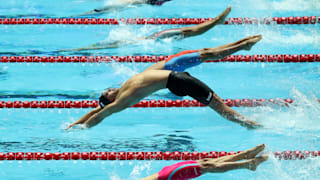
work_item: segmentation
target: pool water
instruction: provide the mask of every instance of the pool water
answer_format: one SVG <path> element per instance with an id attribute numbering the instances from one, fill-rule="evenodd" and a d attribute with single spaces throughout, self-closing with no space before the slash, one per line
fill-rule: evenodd
<path id="1" fill-rule="evenodd" d="M 205 63 L 187 70 L 189 73 L 205 82 L 223 99 L 250 98 L 292 98 L 296 100 L 290 107 L 269 106 L 265 107 L 235 108 L 235 110 L 264 125 L 267 129 L 249 130 L 224 119 L 208 108 L 131 108 L 111 116 L 92 129 L 67 131 L 62 130 L 90 109 L 0 109 L 0 152 L 17 152 L 132 151 L 233 151 L 244 150 L 262 143 L 267 145 L 266 152 L 290 150 L 319 150 L 320 114 L 320 107 L 317 101 L 320 97 L 319 84 L 320 63 Z M 318 54 L 320 41 L 319 24 L 311 25 L 223 25 L 217 26 L 203 35 L 182 40 L 142 41 L 134 45 L 127 45 L 120 48 L 93 51 L 54 53 L 55 50 L 88 46 L 97 42 L 117 40 L 129 40 L 148 35 L 154 32 L 170 28 L 183 27 L 176 25 L 121 25 L 117 26 L 103 25 L 0 25 L 1 38 L 0 45 L 0 56 L 21 55 L 37 55 L 41 56 L 62 55 L 124 55 L 169 55 L 185 50 L 217 46 L 235 41 L 250 35 L 261 34 L 264 38 L 249 51 L 241 51 L 236 54 Z M 96 100 L 105 87 L 115 86 L 148 67 L 152 63 L 82 63 L 76 64 L 52 63 L 18 63 L 14 64 L 2 63 L 0 67 L 0 100 L 7 101 L 22 100 Z M 230 4 L 233 9 L 229 17 L 303 16 L 319 15 L 320 4 L 318 0 L 294 0 L 272 1 L 261 0 L 255 1 L 249 0 L 209 1 L 174 0 L 159 7 L 142 6 L 129 8 L 95 17 L 111 18 L 146 17 L 215 17 Z M 157 172 L 164 166 L 172 164 L 176 161 L 0 161 L 0 179 L 138 179 Z M 320 179 L 320 161 L 316 157 L 304 160 L 280 161 L 272 157 L 254 172 L 246 170 L 231 171 L 227 173 L 202 175 L 200 179 Z M 5 17 L 69 17 L 108 4 L 113 4 L 117 1 L 84 0 L 80 1 L 29 1 L 14 0 L 0 3 L 0 16 Z M 182 99 L 172 95 L 165 89 L 146 97 L 146 99 Z"/>

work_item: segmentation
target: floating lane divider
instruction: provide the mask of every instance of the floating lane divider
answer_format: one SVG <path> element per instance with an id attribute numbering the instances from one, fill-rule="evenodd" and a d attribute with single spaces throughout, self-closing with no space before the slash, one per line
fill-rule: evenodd
<path id="1" fill-rule="evenodd" d="M 65 101 L 57 100 L 59 101 L 52 100 L 46 101 L 41 101 L 0 101 L 0 108 L 94 108 L 98 106 L 98 101 L 94 100 L 88 101 L 90 100 L 86 100 L 78 101 L 80 100 L 73 101 L 69 100 Z M 223 99 L 223 102 L 227 105 L 231 107 L 247 107 L 268 106 L 276 105 L 279 106 L 287 106 L 295 101 L 288 98 L 286 99 Z M 204 107 L 205 105 L 195 100 L 184 99 L 186 100 L 143 100 L 136 104 L 131 107 L 136 108 L 146 108 L 167 107 Z M 320 99 L 318 101 L 320 104 Z"/>
<path id="2" fill-rule="evenodd" d="M 214 18 L 126 18 L 128 19 L 122 18 L 118 19 L 106 18 L 49 18 L 0 18 L 0 24 L 7 25 L 12 25 L 35 24 L 52 24 L 87 25 L 118 25 L 119 23 L 134 24 L 142 25 L 147 24 L 159 25 L 174 24 L 186 25 L 203 23 Z M 289 17 L 269 17 L 261 19 L 255 18 L 242 17 L 234 18 L 230 18 L 224 23 L 229 25 L 236 24 L 313 24 L 320 23 L 320 16 L 297 16 L 295 17 L 291 16 Z"/>
<path id="3" fill-rule="evenodd" d="M 62 153 L 58 152 L 54 153 L 48 152 L 45 153 L 41 152 L 10 152 L 6 153 L 0 152 L 0 161 L 7 160 L 70 160 L 196 160 L 208 158 L 216 158 L 235 154 L 243 151 L 236 152 L 232 151 L 231 152 L 221 151 L 220 152 L 216 151 L 206 152 L 207 151 L 199 152 L 181 152 L 177 151 L 173 152 L 167 152 L 169 151 L 165 152 L 80 152 L 64 152 Z M 278 151 L 273 153 L 276 158 L 280 160 L 300 160 L 308 158 L 316 158 L 320 155 L 320 151 L 309 151 L 307 150 L 303 151 L 299 151 Z"/>
<path id="4" fill-rule="evenodd" d="M 123 62 L 127 63 L 138 62 L 147 63 L 151 62 L 155 63 L 166 59 L 170 56 L 162 56 L 164 55 L 157 56 L 154 55 L 150 56 L 48 56 L 50 57 L 44 56 L 0 56 L 0 63 L 21 63 L 25 62 L 30 63 L 100 63 Z M 313 62 L 320 62 L 320 54 L 302 54 L 296 55 L 298 54 L 289 55 L 291 54 L 279 54 L 275 55 L 231 55 L 219 60 L 209 60 L 205 62 L 211 62 L 215 63 L 222 62 L 256 62 L 279 63 L 290 63 Z"/>

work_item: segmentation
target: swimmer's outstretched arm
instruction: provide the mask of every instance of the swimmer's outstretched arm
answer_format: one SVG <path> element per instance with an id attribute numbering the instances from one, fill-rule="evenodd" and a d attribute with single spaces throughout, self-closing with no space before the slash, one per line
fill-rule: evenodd
<path id="1" fill-rule="evenodd" d="M 112 11 L 118 10 L 123 8 L 130 4 L 134 5 L 145 4 L 145 1 L 141 0 L 127 0 L 126 2 L 119 4 L 115 5 L 111 5 L 100 8 L 95 9 L 88 12 L 86 12 L 81 14 L 70 16 L 72 17 L 85 16 L 90 15 L 94 15 L 106 13 Z"/>
<path id="2" fill-rule="evenodd" d="M 116 48 L 116 46 L 114 47 L 108 47 L 110 46 L 106 47 L 92 47 L 94 46 L 90 47 L 77 48 L 73 49 L 62 49 L 57 51 L 59 52 L 63 52 L 78 51 L 92 50 L 107 49 L 112 48 Z"/>
<path id="3" fill-rule="evenodd" d="M 127 108 L 128 106 L 127 104 L 117 100 L 109 104 L 102 109 L 99 107 L 94 110 L 91 111 L 82 117 L 77 121 L 68 126 L 67 130 L 77 124 L 83 124 L 88 128 L 90 128 L 98 124 L 106 118 L 114 113 L 121 111 Z"/>
<path id="4" fill-rule="evenodd" d="M 113 114 L 121 111 L 129 107 L 133 104 L 140 99 L 140 98 L 134 95 L 134 89 L 136 88 L 129 88 L 121 92 L 121 88 L 119 94 L 115 101 L 109 104 L 102 109 L 100 107 L 96 108 L 97 112 L 90 112 L 68 127 L 67 130 L 76 124 L 82 124 L 86 125 L 87 128 L 90 128 L 98 124 L 104 119 L 109 116 Z"/>
<path id="5" fill-rule="evenodd" d="M 111 42 L 105 43 L 95 44 L 91 46 L 79 48 L 71 49 L 63 49 L 56 51 L 58 52 L 62 52 L 79 51 L 91 50 L 108 49 L 117 48 L 123 45 L 127 45 L 134 44 L 137 42 L 135 41 L 113 41 L 115 42 Z"/>
<path id="6" fill-rule="evenodd" d="M 79 124 L 83 124 L 85 122 L 94 115 L 102 110 L 102 109 L 99 105 L 98 107 L 90 111 L 83 116 L 78 120 L 73 123 L 66 128 L 66 130 L 67 130 L 74 126 L 75 125 Z"/>

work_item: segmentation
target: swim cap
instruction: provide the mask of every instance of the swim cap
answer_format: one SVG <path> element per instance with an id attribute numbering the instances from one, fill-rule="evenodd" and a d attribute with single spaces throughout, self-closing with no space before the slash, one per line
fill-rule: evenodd
<path id="1" fill-rule="evenodd" d="M 102 108 L 103 108 L 107 105 L 111 103 L 111 101 L 107 98 L 108 94 L 108 92 L 103 92 L 105 93 L 102 93 L 99 99 L 99 104 L 101 107 Z"/>

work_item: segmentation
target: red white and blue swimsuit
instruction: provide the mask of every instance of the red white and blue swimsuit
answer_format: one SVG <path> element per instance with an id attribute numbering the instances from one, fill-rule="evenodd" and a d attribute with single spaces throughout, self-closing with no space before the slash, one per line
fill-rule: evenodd
<path id="1" fill-rule="evenodd" d="M 201 63 L 199 51 L 197 50 L 185 50 L 187 51 L 183 51 L 175 55 L 172 55 L 167 58 L 166 61 L 164 69 L 166 70 L 177 71 L 181 72 L 185 71 L 185 69 L 198 65 Z"/>

